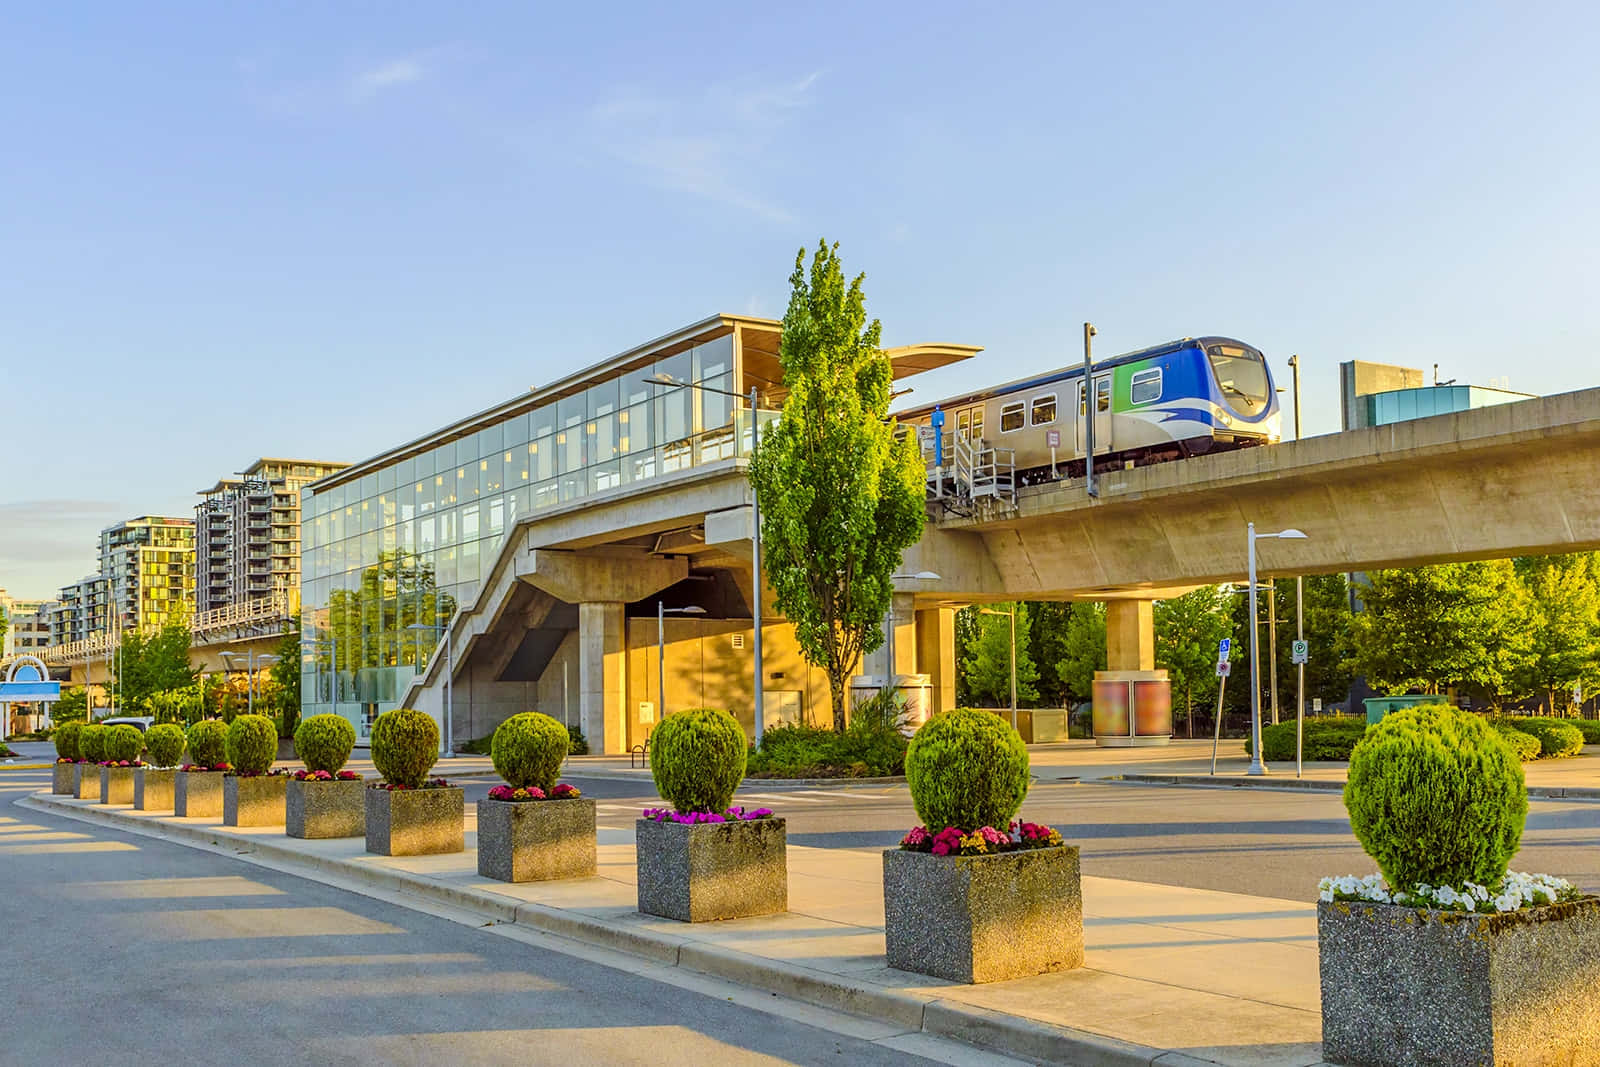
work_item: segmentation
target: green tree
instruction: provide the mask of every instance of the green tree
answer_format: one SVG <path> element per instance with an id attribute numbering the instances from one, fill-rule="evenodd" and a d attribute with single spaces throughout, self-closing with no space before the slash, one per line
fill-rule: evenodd
<path id="1" fill-rule="evenodd" d="M 1063 637 L 1064 650 L 1062 657 L 1056 664 L 1057 673 L 1068 699 L 1078 703 L 1092 700 L 1094 672 L 1106 669 L 1106 619 L 1104 605 L 1099 603 L 1074 603 Z"/>
<path id="2" fill-rule="evenodd" d="M 967 680 L 967 689 L 976 701 L 985 701 L 988 707 L 1010 707 L 1012 639 L 1010 618 L 979 611 L 978 616 L 978 636 L 969 654 L 959 665 Z M 1038 694 L 1035 684 L 1039 673 L 1029 651 L 1030 614 L 1027 605 L 1020 603 L 1000 603 L 989 608 L 993 612 L 1016 611 L 1016 673 L 1018 706 L 1024 706 L 1037 700 Z"/>
<path id="3" fill-rule="evenodd" d="M 1030 621 L 1028 651 L 1033 663 L 1037 665 L 1056 665 L 1066 656 L 1066 633 L 1073 609 L 1071 602 L 1027 602 Z M 1057 670 L 1040 670 L 1036 686 L 1038 690 L 1038 707 L 1064 707 L 1068 700 L 1066 689 Z"/>
<path id="4" fill-rule="evenodd" d="M 112 661 L 120 707 L 130 712 L 147 710 L 150 697 L 157 692 L 184 688 L 194 683 L 199 673 L 189 666 L 191 635 L 187 623 L 174 618 L 152 632 L 129 631 L 123 635 L 120 649 Z"/>
<path id="5" fill-rule="evenodd" d="M 1192 736 L 1192 711 L 1197 701 L 1208 702 L 1216 692 L 1218 683 L 1215 670 L 1220 640 L 1231 635 L 1232 615 L 1231 595 L 1216 586 L 1205 586 L 1179 597 L 1157 602 L 1154 607 L 1155 665 L 1168 671 L 1175 703 L 1184 709 L 1184 716 Z"/>
<path id="6" fill-rule="evenodd" d="M 981 618 L 976 607 L 966 607 L 957 611 L 955 618 L 955 658 L 958 665 L 968 659 L 981 634 Z M 956 703 L 960 707 L 972 706 L 976 701 L 970 689 L 968 675 L 959 668 L 956 673 L 957 682 Z"/>
<path id="7" fill-rule="evenodd" d="M 781 420 L 765 431 L 749 471 L 760 497 L 766 575 L 806 659 L 824 670 L 829 680 L 835 728 L 844 726 L 848 682 L 862 656 L 883 644 L 881 622 L 890 602 L 893 574 L 906 548 L 919 538 L 924 520 L 924 471 L 914 435 L 897 442 L 888 415 L 892 369 L 880 346 L 880 323 L 866 320 L 861 275 L 846 286 L 837 250 L 823 241 L 813 255 L 808 276 L 803 248 L 791 276 L 792 294 L 784 319 L 779 356 L 787 395 Z"/>
<path id="8" fill-rule="evenodd" d="M 1580 554 L 1522 559 L 1514 564 L 1524 592 L 1527 611 L 1524 645 L 1510 672 L 1510 688 L 1517 697 L 1537 697 L 1544 708 L 1553 715 L 1566 701 L 1566 693 L 1576 684 L 1589 682 L 1596 677 L 1600 642 L 1600 591 L 1593 554 Z"/>
<path id="9" fill-rule="evenodd" d="M 1343 701 L 1348 697 L 1354 677 L 1348 661 L 1351 652 L 1349 590 L 1345 574 L 1336 574 L 1304 576 L 1305 601 L 1304 635 L 1309 647 L 1309 660 L 1306 666 L 1305 693 L 1308 713 L 1314 698 L 1328 702 Z M 1292 662 L 1292 644 L 1296 637 L 1295 581 L 1291 578 L 1277 579 L 1278 606 L 1278 684 L 1280 704 L 1290 718 L 1294 713 L 1298 685 L 1297 668 Z M 1236 659 L 1244 647 L 1241 632 Z M 1229 685 L 1240 681 L 1236 674 Z M 1265 654 L 1262 668 L 1266 670 Z"/>
<path id="10" fill-rule="evenodd" d="M 53 724 L 58 725 L 67 722 L 84 720 L 87 712 L 87 690 L 84 686 L 71 687 L 63 686 L 60 699 L 49 706 L 49 714 Z"/>
<path id="11" fill-rule="evenodd" d="M 278 658 L 272 665 L 270 671 L 273 695 L 273 711 L 281 718 L 283 736 L 292 737 L 300 716 L 301 706 L 301 632 L 299 619 L 295 618 L 279 642 L 275 652 Z"/>
<path id="12" fill-rule="evenodd" d="M 201 718 L 205 707 L 201 684 L 197 683 L 180 689 L 164 690 L 150 695 L 147 702 L 149 711 L 157 723 L 191 724 Z"/>

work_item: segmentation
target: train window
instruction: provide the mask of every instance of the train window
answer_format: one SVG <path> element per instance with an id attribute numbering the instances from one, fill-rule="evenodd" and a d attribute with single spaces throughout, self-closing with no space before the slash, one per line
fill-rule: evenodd
<path id="1" fill-rule="evenodd" d="M 1030 425 L 1035 426 L 1045 425 L 1054 422 L 1056 418 L 1056 394 L 1052 394 L 1045 396 L 1033 398 L 1031 402 L 1030 419 Z"/>
<path id="2" fill-rule="evenodd" d="M 1111 381 L 1109 377 L 1096 382 L 1096 413 L 1105 413 L 1111 410 Z"/>
<path id="3" fill-rule="evenodd" d="M 1024 424 L 1024 403 L 1016 402 L 1002 407 L 1000 415 L 1000 429 L 1003 434 L 1021 429 Z"/>
<path id="4" fill-rule="evenodd" d="M 1248 347 L 1232 345 L 1214 345 L 1206 350 L 1218 384 L 1229 405 L 1242 414 L 1254 415 L 1266 410 L 1270 402 L 1271 386 L 1264 360 L 1260 353 Z"/>
<path id="5" fill-rule="evenodd" d="M 1078 414 L 1080 418 L 1084 417 L 1087 411 L 1086 400 L 1086 388 L 1084 384 L 1080 382 L 1078 388 Z"/>
<path id="6" fill-rule="evenodd" d="M 1136 405 L 1157 401 L 1161 398 L 1163 372 L 1159 367 L 1135 373 L 1131 379 L 1131 403 Z"/>

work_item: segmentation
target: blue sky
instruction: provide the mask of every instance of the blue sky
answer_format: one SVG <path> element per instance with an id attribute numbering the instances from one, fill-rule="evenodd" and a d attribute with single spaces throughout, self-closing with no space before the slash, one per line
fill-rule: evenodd
<path id="1" fill-rule="evenodd" d="M 1441 368 L 1442 376 L 1545 394 L 1598 384 L 1596 75 L 1591 48 L 1600 20 L 1593 5 L 748 5 L 237 5 L 141 3 L 13 6 L 0 37 L 0 272 L 0 359 L 11 415 L 0 478 L 0 583 L 16 595 L 44 595 L 92 569 L 95 531 L 132 514 L 191 514 L 196 491 L 264 454 L 355 460 L 717 310 L 780 316 L 795 249 L 827 235 L 865 283 L 888 344 L 948 340 L 986 346 L 977 361 L 914 381 L 917 401 L 1079 359 L 1081 321 L 1095 321 L 1103 355 L 1190 334 L 1225 333 L 1256 343 L 1274 363 L 1302 354 L 1308 432 L 1337 429 L 1336 363 L 1354 357 Z"/>

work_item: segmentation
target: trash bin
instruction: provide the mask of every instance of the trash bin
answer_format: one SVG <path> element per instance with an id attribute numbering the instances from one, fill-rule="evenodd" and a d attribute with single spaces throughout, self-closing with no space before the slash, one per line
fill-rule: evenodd
<path id="1" fill-rule="evenodd" d="M 1378 722 L 1389 712 L 1406 708 L 1428 704 L 1445 702 L 1445 698 L 1439 695 L 1423 694 L 1407 694 L 1401 695 L 1366 698 L 1363 702 L 1366 710 L 1366 721 L 1369 726 Z"/>

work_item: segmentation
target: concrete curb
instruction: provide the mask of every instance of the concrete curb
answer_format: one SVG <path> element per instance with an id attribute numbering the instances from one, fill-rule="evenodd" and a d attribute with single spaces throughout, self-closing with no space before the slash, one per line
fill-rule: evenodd
<path id="1" fill-rule="evenodd" d="M 1321 779 L 1298 779 L 1272 775 L 1256 777 L 1230 776 L 1167 775 L 1139 773 L 1108 777 L 1097 781 L 1111 783 L 1167 785 L 1195 788 L 1252 788 L 1259 789 L 1342 793 L 1345 783 L 1341 781 Z M 1527 792 L 1529 797 L 1535 799 L 1567 799 L 1600 800 L 1600 788 L 1588 787 L 1529 786 Z"/>
<path id="2" fill-rule="evenodd" d="M 308 854 L 275 842 L 235 835 L 220 826 L 190 826 L 128 815 L 121 807 L 78 807 L 48 793 L 37 793 L 14 802 L 29 809 L 212 850 L 229 848 L 237 858 L 260 857 L 303 877 L 349 890 L 354 883 L 447 906 L 492 922 L 524 926 L 573 941 L 736 982 L 794 1000 L 956 1040 L 1004 1054 L 1052 1062 L 1094 1065 L 1194 1065 L 1206 1063 L 1183 1054 L 1032 1020 L 937 997 L 888 988 L 643 927 L 630 928 L 630 923 L 506 897 L 484 890 L 447 885 L 425 876 Z"/>

